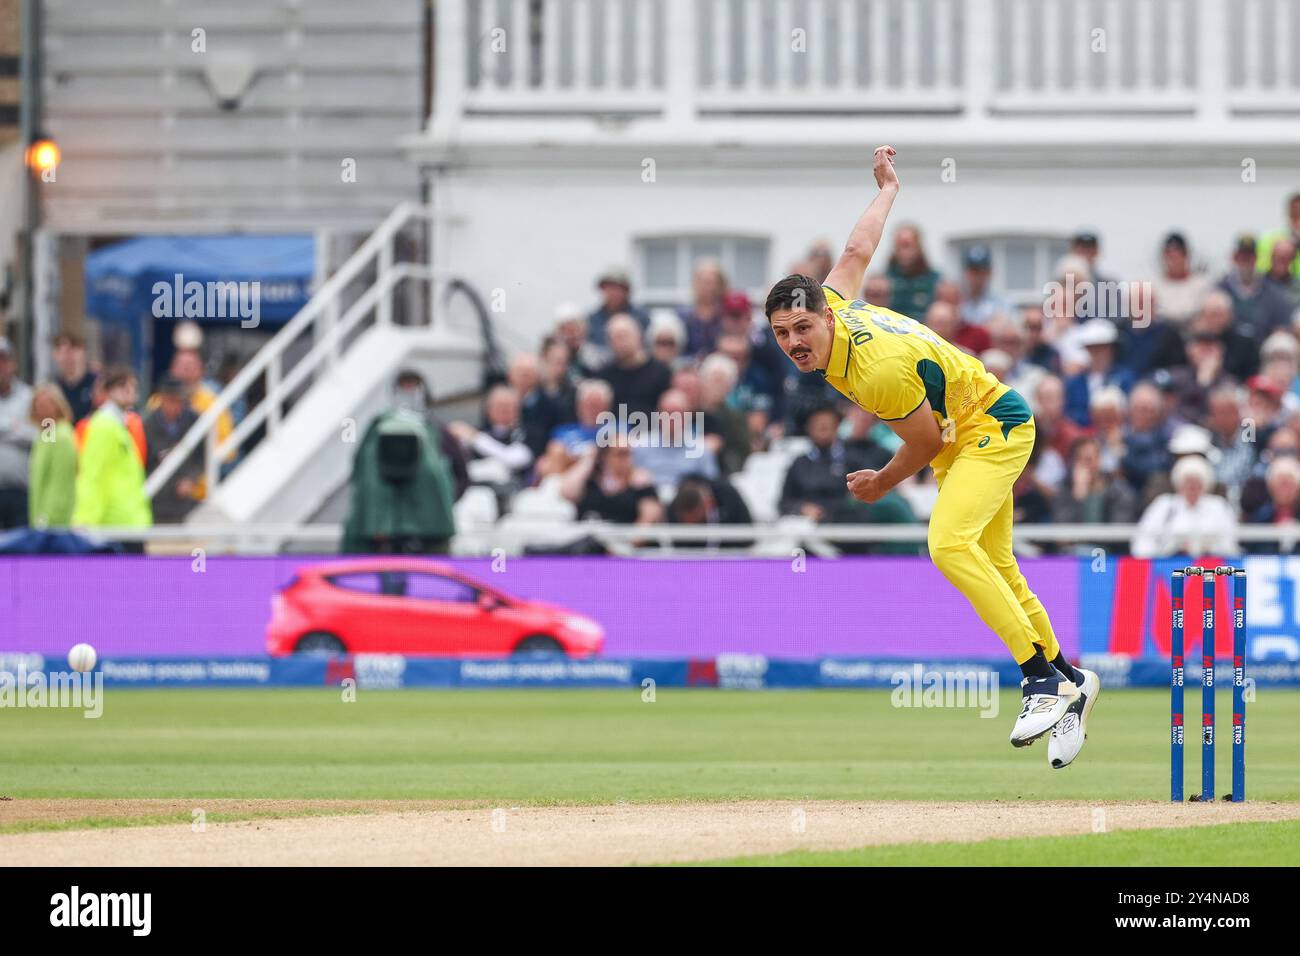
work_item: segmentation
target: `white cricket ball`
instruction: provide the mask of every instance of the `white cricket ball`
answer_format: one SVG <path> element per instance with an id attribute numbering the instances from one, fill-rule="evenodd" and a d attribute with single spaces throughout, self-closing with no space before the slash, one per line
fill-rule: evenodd
<path id="1" fill-rule="evenodd" d="M 71 648 L 68 654 L 68 663 L 72 670 L 83 673 L 91 671 L 96 664 L 97 656 L 95 649 L 87 643 L 78 643 Z"/>

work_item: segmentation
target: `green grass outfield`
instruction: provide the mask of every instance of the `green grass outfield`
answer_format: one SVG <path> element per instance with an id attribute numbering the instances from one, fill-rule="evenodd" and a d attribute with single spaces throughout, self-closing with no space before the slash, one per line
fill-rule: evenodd
<path id="1" fill-rule="evenodd" d="M 985 720 L 974 709 L 908 709 L 891 707 L 889 691 L 731 691 L 660 688 L 655 703 L 643 702 L 640 690 L 360 691 L 356 703 L 344 703 L 338 690 L 106 690 L 103 717 L 86 720 L 78 710 L 0 709 L 1 796 L 442 799 L 529 805 L 744 799 L 955 800 L 1159 800 L 1168 796 L 1168 692 L 1116 690 L 1102 697 L 1091 721 L 1089 742 L 1078 763 L 1063 772 L 1047 768 L 1045 740 L 1019 751 L 1006 742 L 1020 697 L 1004 692 L 997 717 Z M 1249 799 L 1300 801 L 1300 692 L 1263 689 L 1248 710 Z M 1218 768 L 1221 793 L 1230 783 L 1229 712 L 1222 705 Z M 1187 793 L 1198 790 L 1200 746 L 1192 732 L 1186 749 Z"/>
<path id="2" fill-rule="evenodd" d="M 823 852 L 799 851 L 775 855 L 746 857 L 682 865 L 736 866 L 1023 866 L 1029 863 L 1074 866 L 1274 866 L 1300 866 L 1300 821 L 1227 824 L 1192 828 L 1131 830 L 1063 837 L 1004 839 L 979 841 L 875 846 L 855 850 Z"/>

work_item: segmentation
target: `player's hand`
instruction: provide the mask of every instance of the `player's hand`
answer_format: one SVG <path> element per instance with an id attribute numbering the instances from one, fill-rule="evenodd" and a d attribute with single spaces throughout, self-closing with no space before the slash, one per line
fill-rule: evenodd
<path id="1" fill-rule="evenodd" d="M 883 145 L 876 148 L 874 152 L 873 171 L 878 187 L 882 189 L 889 187 L 898 188 L 900 184 L 894 166 L 893 158 L 896 154 L 896 150 L 891 146 Z"/>
<path id="2" fill-rule="evenodd" d="M 879 472 L 869 469 L 849 473 L 846 477 L 847 490 L 855 499 L 867 503 L 874 503 L 882 498 L 887 492 L 889 488 L 884 487 L 879 478 Z"/>

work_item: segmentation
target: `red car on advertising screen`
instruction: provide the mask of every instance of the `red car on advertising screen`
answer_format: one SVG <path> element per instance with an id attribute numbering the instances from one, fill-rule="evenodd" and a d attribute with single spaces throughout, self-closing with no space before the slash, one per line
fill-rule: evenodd
<path id="1" fill-rule="evenodd" d="M 512 597 L 449 566 L 417 558 L 367 558 L 314 564 L 298 568 L 292 581 L 272 598 L 272 615 L 267 630 L 267 651 L 275 657 L 297 653 L 349 654 L 370 653 L 470 657 L 497 657 L 515 654 L 550 653 L 582 658 L 600 653 L 604 637 L 602 627 L 590 618 L 544 602 Z"/>

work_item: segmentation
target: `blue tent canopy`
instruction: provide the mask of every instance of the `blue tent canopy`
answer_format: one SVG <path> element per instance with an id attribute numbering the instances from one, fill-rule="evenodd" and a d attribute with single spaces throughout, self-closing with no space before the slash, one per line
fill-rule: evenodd
<path id="1" fill-rule="evenodd" d="M 315 265 L 315 245 L 312 236 L 284 235 L 276 236 L 146 236 L 120 242 L 92 252 L 86 259 L 86 315 L 117 326 L 131 335 L 136 367 L 144 365 L 147 332 L 155 320 L 172 321 L 190 319 L 201 324 L 242 325 L 250 328 L 255 309 L 258 324 L 278 325 L 287 321 L 309 301 Z"/>

